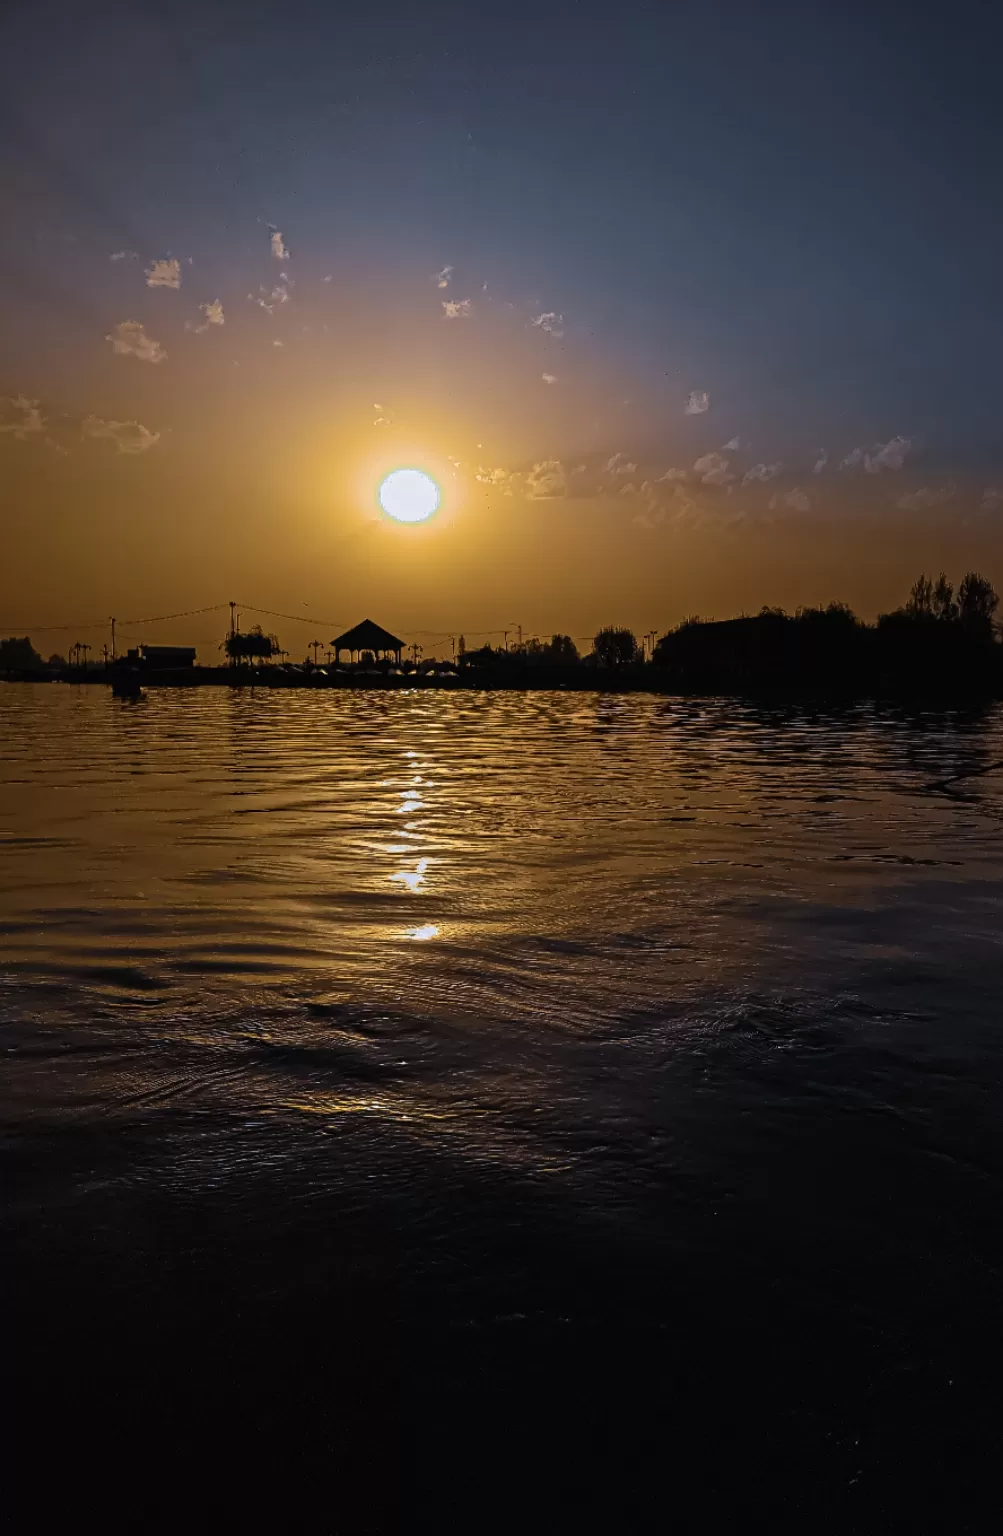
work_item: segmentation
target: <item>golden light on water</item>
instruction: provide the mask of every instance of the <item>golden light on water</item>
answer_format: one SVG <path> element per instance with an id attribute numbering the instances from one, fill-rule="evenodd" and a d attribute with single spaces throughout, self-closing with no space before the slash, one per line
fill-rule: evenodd
<path id="1" fill-rule="evenodd" d="M 440 490 L 435 481 L 423 471 L 412 468 L 394 470 L 380 484 L 378 496 L 381 507 L 388 516 L 399 522 L 411 523 L 425 521 L 437 510 L 440 500 Z"/>

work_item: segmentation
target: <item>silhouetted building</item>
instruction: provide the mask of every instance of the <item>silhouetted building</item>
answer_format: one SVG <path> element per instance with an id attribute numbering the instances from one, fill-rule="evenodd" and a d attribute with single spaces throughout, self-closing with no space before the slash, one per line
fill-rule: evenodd
<path id="1" fill-rule="evenodd" d="M 405 642 L 367 618 L 356 626 L 330 642 L 337 661 L 342 650 L 347 651 L 354 657 L 364 652 L 371 652 L 374 657 L 393 657 L 399 666 Z"/>
<path id="2" fill-rule="evenodd" d="M 142 645 L 127 652 L 127 661 L 134 663 L 141 664 L 151 669 L 167 669 L 193 667 L 196 662 L 196 648 L 187 646 Z"/>

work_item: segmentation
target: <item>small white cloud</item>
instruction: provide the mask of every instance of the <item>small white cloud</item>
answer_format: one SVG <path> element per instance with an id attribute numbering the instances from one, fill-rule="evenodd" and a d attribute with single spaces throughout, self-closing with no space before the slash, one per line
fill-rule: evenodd
<path id="1" fill-rule="evenodd" d="M 615 475 L 623 475 L 636 473 L 637 464 L 626 459 L 626 456 L 620 453 L 615 453 L 607 462 L 605 466 L 606 472 Z"/>
<path id="2" fill-rule="evenodd" d="M 443 289 L 448 288 L 454 270 L 454 266 L 446 264 L 438 273 L 434 274 L 433 279 L 439 289 Z"/>
<path id="3" fill-rule="evenodd" d="M 472 314 L 472 302 L 469 298 L 458 301 L 441 301 L 445 319 L 470 318 Z"/>
<path id="4" fill-rule="evenodd" d="M 684 407 L 683 415 L 695 415 L 704 413 L 709 409 L 710 399 L 708 392 L 704 391 L 691 391 Z"/>
<path id="5" fill-rule="evenodd" d="M 558 338 L 563 337 L 563 316 L 554 312 L 544 312 L 531 319 L 531 324 L 535 327 L 539 328 Z"/>
<path id="6" fill-rule="evenodd" d="M 258 295 L 249 294 L 248 298 L 270 314 L 290 300 L 289 281 L 285 274 L 280 274 L 280 280 L 273 288 L 260 287 Z"/>
<path id="7" fill-rule="evenodd" d="M 813 474 L 821 474 L 825 468 L 828 462 L 828 455 L 825 449 L 820 449 L 813 467 Z"/>
<path id="8" fill-rule="evenodd" d="M 290 253 L 288 248 L 285 244 L 282 233 L 274 225 L 269 225 L 271 253 L 274 259 L 281 261 L 289 259 Z"/>
<path id="9" fill-rule="evenodd" d="M 781 460 L 771 464 L 759 463 L 747 470 L 742 480 L 743 485 L 754 482 L 766 483 L 780 474 L 783 466 Z"/>
<path id="10" fill-rule="evenodd" d="M 210 303 L 203 303 L 200 308 L 205 317 L 205 326 L 222 326 L 225 322 L 223 307 L 220 300 L 216 299 Z"/>
<path id="11" fill-rule="evenodd" d="M 285 344 L 282 340 L 278 339 L 273 339 L 272 345 L 276 348 L 284 348 Z"/>
<path id="12" fill-rule="evenodd" d="M 155 259 L 146 270 L 146 283 L 150 288 L 161 287 L 177 290 L 181 285 L 181 266 L 179 260 L 171 258 Z"/>
<path id="13" fill-rule="evenodd" d="M 167 355 L 166 351 L 161 344 L 146 334 L 142 323 L 132 320 L 127 320 L 117 324 L 112 332 L 105 339 L 111 342 L 115 355 L 134 356 L 141 360 L 156 364 L 165 360 Z"/>
<path id="14" fill-rule="evenodd" d="M 122 249 L 111 254 L 109 259 L 113 262 L 117 262 L 127 260 L 138 259 L 138 252 L 131 250 L 126 250 Z"/>
<path id="15" fill-rule="evenodd" d="M 41 402 L 22 395 L 0 398 L 0 433 L 12 435 L 16 440 L 22 440 L 43 430 L 44 423 L 41 411 Z"/>
<path id="16" fill-rule="evenodd" d="M 729 471 L 729 460 L 719 453 L 711 452 L 696 460 L 693 471 L 699 475 L 703 483 L 718 486 L 724 485 L 735 478 Z"/>
<path id="17" fill-rule="evenodd" d="M 549 385 L 552 385 L 557 382 L 557 375 L 545 372 L 541 375 L 542 381 Z"/>
<path id="18" fill-rule="evenodd" d="M 83 421 L 81 431 L 85 438 L 106 439 L 115 442 L 117 454 L 138 455 L 150 450 L 159 440 L 161 435 L 136 422 L 121 422 L 103 419 L 90 414 Z"/>
<path id="19" fill-rule="evenodd" d="M 864 456 L 864 450 L 858 447 L 850 450 L 844 458 L 840 462 L 839 469 L 848 469 L 855 468 L 863 462 Z"/>
<path id="20" fill-rule="evenodd" d="M 637 488 L 634 482 L 629 482 L 621 487 L 619 495 L 633 495 L 637 494 Z"/>
<path id="21" fill-rule="evenodd" d="M 722 452 L 736 452 L 740 450 L 741 444 L 741 438 L 737 435 L 724 444 L 722 448 Z"/>
<path id="22" fill-rule="evenodd" d="M 942 487 L 924 487 L 902 495 L 896 502 L 897 507 L 907 510 L 923 510 L 943 505 L 952 500 L 956 493 L 956 485 L 950 484 Z"/>
<path id="23" fill-rule="evenodd" d="M 534 464 L 532 471 L 526 476 L 526 484 L 528 495 L 533 499 L 546 499 L 564 496 L 567 488 L 565 470 L 560 460 L 549 460 Z"/>
<path id="24" fill-rule="evenodd" d="M 867 473 L 878 473 L 884 470 L 898 470 L 902 468 L 906 457 L 913 448 L 912 440 L 902 436 L 895 436 L 885 444 L 879 444 L 865 457 L 864 466 Z"/>
<path id="25" fill-rule="evenodd" d="M 1003 504 L 1003 489 L 996 487 L 986 487 L 983 491 L 980 503 L 980 510 L 987 511 L 997 511 Z"/>
<path id="26" fill-rule="evenodd" d="M 475 479 L 482 484 L 497 486 L 505 486 L 511 478 L 510 473 L 501 467 L 489 468 L 478 466 L 475 475 Z"/>
<path id="27" fill-rule="evenodd" d="M 323 283 L 327 284 L 333 282 L 333 274 L 327 274 L 323 279 Z"/>
<path id="28" fill-rule="evenodd" d="M 688 472 L 682 469 L 676 468 L 669 468 L 665 473 L 658 478 L 658 483 L 669 482 L 684 481 L 688 479 Z"/>

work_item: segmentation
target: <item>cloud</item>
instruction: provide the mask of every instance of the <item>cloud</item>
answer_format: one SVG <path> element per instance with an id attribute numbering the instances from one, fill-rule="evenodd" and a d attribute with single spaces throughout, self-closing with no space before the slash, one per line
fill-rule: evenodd
<path id="1" fill-rule="evenodd" d="M 205 331 L 211 326 L 219 327 L 225 324 L 224 310 L 221 301 L 217 299 L 213 301 L 201 304 L 199 308 L 205 318 L 202 323 L 196 324 L 190 321 L 186 321 L 186 329 L 201 333 Z"/>
<path id="2" fill-rule="evenodd" d="M 736 478 L 729 471 L 729 460 L 719 453 L 715 452 L 710 452 L 697 460 L 694 465 L 694 470 L 705 484 L 716 485 L 723 485 Z"/>
<path id="3" fill-rule="evenodd" d="M 779 475 L 782 469 L 782 460 L 771 464 L 759 463 L 747 470 L 742 479 L 742 485 L 754 482 L 766 483 Z"/>
<path id="4" fill-rule="evenodd" d="M 896 501 L 896 506 L 905 510 L 917 511 L 944 505 L 954 497 L 957 489 L 955 485 L 950 484 L 942 487 L 924 487 L 904 494 Z"/>
<path id="5" fill-rule="evenodd" d="M 864 461 L 864 450 L 858 447 L 849 451 L 845 457 L 840 461 L 839 468 L 844 469 L 854 468 Z"/>
<path id="6" fill-rule="evenodd" d="M 458 301 L 441 301 L 445 319 L 470 318 L 472 314 L 472 301 L 468 298 Z"/>
<path id="7" fill-rule="evenodd" d="M 116 443 L 116 453 L 135 456 L 146 452 L 159 441 L 161 435 L 136 422 L 119 422 L 90 415 L 84 418 L 81 429 L 82 437 L 98 439 L 107 439 Z"/>
<path id="8" fill-rule="evenodd" d="M 146 271 L 146 283 L 150 288 L 163 287 L 175 290 L 179 289 L 181 285 L 181 266 L 179 260 L 171 258 L 164 258 L 154 260 Z"/>
<path id="9" fill-rule="evenodd" d="M 722 448 L 722 452 L 736 452 L 740 450 L 741 444 L 741 438 L 737 435 L 724 444 Z"/>
<path id="10" fill-rule="evenodd" d="M 482 484 L 500 487 L 509 487 L 506 494 L 511 494 L 510 482 L 513 478 L 510 472 L 500 467 L 490 468 L 478 466 L 475 475 L 475 479 Z"/>
<path id="11" fill-rule="evenodd" d="M 151 363 L 159 363 L 166 359 L 167 353 L 161 344 L 146 334 L 143 326 L 139 321 L 127 320 L 117 324 L 111 334 L 107 335 L 105 339 L 111 342 L 114 354 L 125 356 L 131 355 Z"/>
<path id="12" fill-rule="evenodd" d="M 373 409 L 377 414 L 373 422 L 374 426 L 393 424 L 393 415 L 382 403 L 374 402 Z"/>
<path id="13" fill-rule="evenodd" d="M 864 466 L 867 473 L 878 473 L 886 469 L 895 471 L 902 468 L 906 457 L 913 448 L 912 440 L 902 436 L 895 436 L 883 445 L 879 444 L 865 457 Z"/>
<path id="14" fill-rule="evenodd" d="M 605 466 L 606 472 L 616 475 L 633 474 L 637 469 L 637 464 L 627 460 L 623 454 L 615 453 L 607 462 Z"/>
<path id="15" fill-rule="evenodd" d="M 434 274 L 432 279 L 440 289 L 444 289 L 448 287 L 454 271 L 454 266 L 446 264 L 438 273 Z"/>
<path id="16" fill-rule="evenodd" d="M 710 400 L 709 394 L 705 391 L 691 391 L 688 397 L 683 411 L 683 415 L 695 415 L 704 413 L 709 410 Z"/>
<path id="17" fill-rule="evenodd" d="M 667 482 L 684 481 L 688 479 L 688 472 L 682 469 L 674 468 L 669 468 L 663 475 L 659 477 L 659 482 Z"/>
<path id="18" fill-rule="evenodd" d="M 269 224 L 270 242 L 271 253 L 274 259 L 281 261 L 288 260 L 290 253 L 288 248 L 285 244 L 283 236 L 276 226 Z"/>
<path id="19" fill-rule="evenodd" d="M 560 460 L 549 460 L 534 464 L 532 471 L 526 476 L 526 486 L 528 495 L 533 499 L 546 499 L 565 496 L 567 488 L 566 477 L 563 465 Z"/>
<path id="20" fill-rule="evenodd" d="M 112 252 L 109 259 L 113 262 L 117 262 L 127 260 L 138 259 L 138 252 L 131 250 L 123 250 Z"/>
<path id="21" fill-rule="evenodd" d="M 784 507 L 800 512 L 807 512 L 811 510 L 811 500 L 801 488 L 796 487 L 782 496 L 774 495 L 768 504 L 771 511 Z"/>
<path id="22" fill-rule="evenodd" d="M 0 397 L 0 434 L 9 434 L 19 441 L 43 430 L 44 422 L 41 411 L 41 402 L 22 395 L 14 397 Z"/>
<path id="23" fill-rule="evenodd" d="M 997 511 L 1003 504 L 1003 489 L 996 487 L 986 487 L 983 491 L 979 510 L 988 511 Z"/>
<path id="24" fill-rule="evenodd" d="M 621 487 L 619 495 L 633 495 L 637 494 L 637 488 L 634 482 L 629 482 Z"/>
<path id="25" fill-rule="evenodd" d="M 828 462 L 828 455 L 825 449 L 820 449 L 813 467 L 813 474 L 821 474 Z"/>
<path id="26" fill-rule="evenodd" d="M 273 314 L 276 308 L 281 306 L 288 302 L 290 298 L 289 288 L 291 284 L 287 275 L 282 272 L 278 283 L 269 289 L 263 286 L 259 287 L 259 295 L 248 294 L 248 299 L 264 309 L 268 314 Z"/>
<path id="27" fill-rule="evenodd" d="M 552 385 L 557 382 L 557 375 L 545 372 L 541 375 L 542 381 L 549 385 Z"/>
<path id="28" fill-rule="evenodd" d="M 282 340 L 275 338 L 277 339 L 273 339 L 272 345 L 276 348 L 284 348 L 285 344 Z"/>
<path id="29" fill-rule="evenodd" d="M 563 337 L 563 316 L 554 312 L 544 312 L 530 319 L 532 326 L 539 328 L 558 338 Z"/>

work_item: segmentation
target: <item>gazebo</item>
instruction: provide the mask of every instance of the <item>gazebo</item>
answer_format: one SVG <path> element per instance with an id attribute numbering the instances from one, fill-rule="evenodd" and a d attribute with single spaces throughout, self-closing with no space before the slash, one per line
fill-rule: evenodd
<path id="1" fill-rule="evenodd" d="M 403 641 L 372 621 L 367 619 L 330 642 L 338 662 L 341 650 L 346 650 L 354 657 L 362 652 L 369 651 L 376 657 L 393 658 L 399 666 L 404 645 Z"/>

